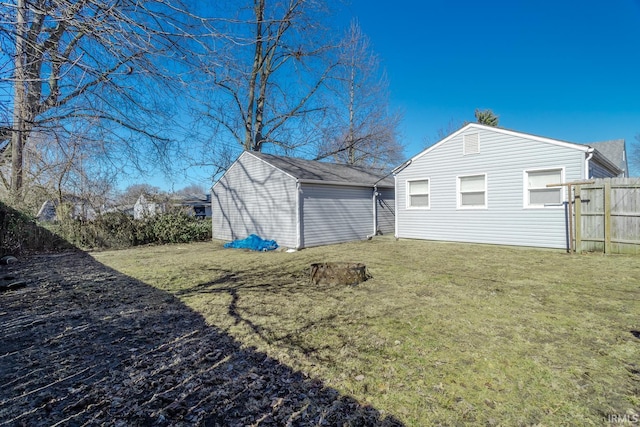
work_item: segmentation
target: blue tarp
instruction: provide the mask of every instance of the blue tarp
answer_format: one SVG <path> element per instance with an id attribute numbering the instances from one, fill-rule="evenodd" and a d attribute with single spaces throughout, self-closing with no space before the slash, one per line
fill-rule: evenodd
<path id="1" fill-rule="evenodd" d="M 266 251 L 278 249 L 278 245 L 275 240 L 265 240 L 254 234 L 250 234 L 246 239 L 237 240 L 224 244 L 224 248 L 240 248 L 253 250 L 258 251 Z"/>

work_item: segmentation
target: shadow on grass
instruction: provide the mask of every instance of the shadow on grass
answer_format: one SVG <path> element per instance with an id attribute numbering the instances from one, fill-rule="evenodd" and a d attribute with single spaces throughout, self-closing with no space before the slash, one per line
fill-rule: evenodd
<path id="1" fill-rule="evenodd" d="M 177 425 L 229 426 L 262 425 L 376 425 L 401 426 L 400 421 L 339 392 L 280 363 L 260 352 L 242 347 L 228 335 L 206 324 L 202 316 L 188 308 L 175 297 L 102 265 L 86 254 L 76 253 L 34 256 L 9 267 L 9 273 L 26 281 L 27 287 L 17 291 L 0 294 L 0 397 L 0 425 Z M 228 311 L 239 321 L 244 321 L 234 308 L 233 301 Z M 232 274 L 222 280 L 228 284 L 234 281 Z"/>
<path id="2" fill-rule="evenodd" d="M 270 293 L 276 295 L 280 293 L 304 293 L 312 298 L 317 291 L 317 298 L 329 298 L 333 295 L 332 288 L 341 289 L 345 285 L 326 285 L 314 288 L 309 286 L 306 280 L 295 276 L 278 279 L 277 283 L 264 283 L 264 277 L 274 277 L 272 272 L 234 273 L 224 270 L 219 270 L 220 277 L 214 280 L 196 285 L 176 292 L 175 296 L 180 298 L 207 294 L 221 294 L 230 297 L 226 312 L 236 326 L 241 324 L 246 326 L 262 340 L 267 343 L 299 351 L 307 356 L 312 355 L 317 359 L 328 363 L 336 362 L 325 355 L 339 350 L 341 346 L 329 345 L 313 346 L 306 340 L 298 338 L 311 329 L 326 327 L 330 328 L 336 321 L 339 315 L 332 313 L 303 322 L 304 315 L 296 319 L 299 324 L 294 331 L 283 334 L 278 326 L 278 322 L 262 325 L 256 323 L 251 319 L 262 313 L 261 308 L 257 308 L 254 313 L 250 308 L 253 302 L 244 302 L 244 307 L 240 306 L 242 295 L 246 298 L 248 293 L 255 292 L 264 295 Z"/>
<path id="3" fill-rule="evenodd" d="M 0 256 L 9 255 L 17 256 L 28 253 L 47 252 L 54 252 L 74 249 L 74 247 L 60 236 L 40 226 L 33 220 L 26 215 L 14 209 L 0 201 Z"/>

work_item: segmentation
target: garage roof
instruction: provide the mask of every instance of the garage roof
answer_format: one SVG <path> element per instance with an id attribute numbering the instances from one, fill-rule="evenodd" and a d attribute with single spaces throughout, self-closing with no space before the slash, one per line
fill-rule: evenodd
<path id="1" fill-rule="evenodd" d="M 330 163 L 312 160 L 274 155 L 257 152 L 249 152 L 251 154 L 288 174 L 302 182 L 313 183 L 339 184 L 346 185 L 363 186 L 394 187 L 394 181 L 390 173 L 377 169 L 342 164 Z"/>

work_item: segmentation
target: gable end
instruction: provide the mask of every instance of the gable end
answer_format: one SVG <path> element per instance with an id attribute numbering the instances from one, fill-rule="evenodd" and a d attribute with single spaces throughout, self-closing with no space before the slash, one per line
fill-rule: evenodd
<path id="1" fill-rule="evenodd" d="M 438 142 L 417 154 L 410 159 L 410 163 L 420 158 L 426 154 L 441 146 L 461 134 L 463 134 L 468 131 L 476 131 L 476 132 L 484 130 L 510 136 L 532 140 L 558 146 L 574 149 L 586 153 L 590 148 L 584 145 L 567 142 L 520 132 L 512 131 L 507 129 L 473 123 L 469 123 Z"/>

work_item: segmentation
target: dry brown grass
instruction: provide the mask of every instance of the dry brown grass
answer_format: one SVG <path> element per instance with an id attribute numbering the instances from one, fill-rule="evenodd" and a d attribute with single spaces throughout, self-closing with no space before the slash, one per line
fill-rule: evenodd
<path id="1" fill-rule="evenodd" d="M 276 252 L 261 253 L 224 249 L 221 242 L 141 248 L 92 254 L 98 261 L 174 295 L 204 316 L 208 323 L 226 331 L 247 346 L 254 346 L 288 365 L 323 379 L 325 383 L 391 414 L 410 425 L 604 425 L 619 416 L 636 417 L 640 409 L 640 256 L 568 255 L 560 251 L 391 239 L 385 237 L 368 241 L 308 249 L 294 253 Z M 308 281 L 309 264 L 335 261 L 364 262 L 373 278 L 358 286 L 313 286 Z"/>

